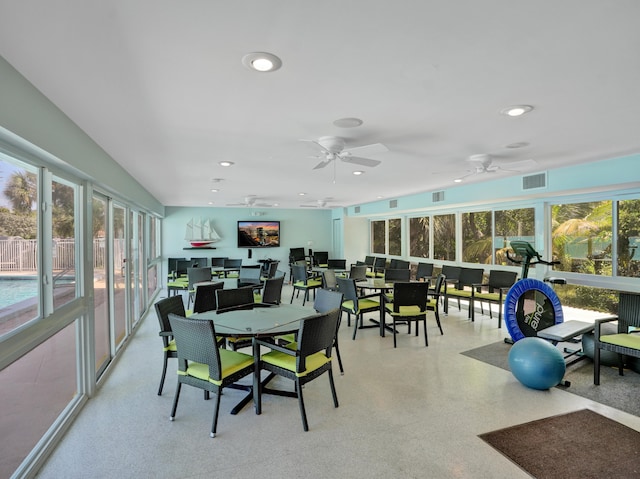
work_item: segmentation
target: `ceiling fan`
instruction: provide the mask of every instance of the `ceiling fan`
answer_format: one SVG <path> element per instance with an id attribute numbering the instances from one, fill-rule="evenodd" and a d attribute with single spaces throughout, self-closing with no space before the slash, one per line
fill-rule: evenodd
<path id="1" fill-rule="evenodd" d="M 234 206 L 255 207 L 272 207 L 272 204 L 264 203 L 257 203 L 258 197 L 255 195 L 249 195 L 245 197 L 243 202 L 239 203 L 233 203 L 225 205 L 227 206 Z"/>
<path id="2" fill-rule="evenodd" d="M 304 204 L 300 205 L 301 207 L 308 208 L 331 208 L 338 205 L 330 206 L 329 205 L 329 204 L 333 198 L 326 198 L 324 199 L 320 199 L 310 204 Z"/>
<path id="3" fill-rule="evenodd" d="M 523 170 L 531 168 L 537 164 L 535 160 L 531 159 L 523 160 L 512 162 L 502 162 L 496 163 L 493 156 L 489 154 L 475 154 L 467 158 L 467 161 L 473 164 L 473 168 L 465 175 L 458 178 L 463 179 L 469 176 L 494 173 L 502 171 L 513 172 L 519 172 Z"/>
<path id="4" fill-rule="evenodd" d="M 389 150 L 385 145 L 378 143 L 345 149 L 345 141 L 342 137 L 324 136 L 316 140 L 300 140 L 313 143 L 320 148 L 320 156 L 315 158 L 319 158 L 322 160 L 312 169 L 320 169 L 325 167 L 333 161 L 339 159 L 344 162 L 370 167 L 378 166 L 382 161 L 361 156 L 362 155 L 373 155 L 386 152 Z"/>

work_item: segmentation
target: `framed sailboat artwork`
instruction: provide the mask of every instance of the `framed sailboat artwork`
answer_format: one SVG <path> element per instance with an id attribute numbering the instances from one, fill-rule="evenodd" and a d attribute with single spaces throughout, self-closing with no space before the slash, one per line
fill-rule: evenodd
<path id="1" fill-rule="evenodd" d="M 198 248 L 211 247 L 212 244 L 222 239 L 215 230 L 209 219 L 195 218 L 191 218 L 187 223 L 186 228 L 185 239 L 190 243 L 191 247 Z"/>

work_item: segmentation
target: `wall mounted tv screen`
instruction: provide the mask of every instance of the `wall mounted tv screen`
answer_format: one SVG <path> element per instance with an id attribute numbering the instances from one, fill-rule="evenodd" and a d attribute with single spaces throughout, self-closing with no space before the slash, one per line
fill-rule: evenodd
<path id="1" fill-rule="evenodd" d="M 237 232 L 237 246 L 251 248 L 276 247 L 280 247 L 280 221 L 238 221 Z"/>

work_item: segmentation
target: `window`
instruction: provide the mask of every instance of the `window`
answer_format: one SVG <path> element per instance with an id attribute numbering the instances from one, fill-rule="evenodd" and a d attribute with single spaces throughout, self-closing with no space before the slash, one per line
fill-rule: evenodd
<path id="1" fill-rule="evenodd" d="M 627 200 L 618 202 L 617 213 L 617 230 L 618 234 L 617 245 L 617 275 L 628 277 L 640 277 L 640 200 L 636 199 L 634 200 Z"/>
<path id="2" fill-rule="evenodd" d="M 554 260 L 561 262 L 553 268 L 561 271 L 610 276 L 612 275 L 611 255 L 612 237 L 612 201 L 600 201 L 580 203 L 552 205 L 552 240 Z"/>
<path id="3" fill-rule="evenodd" d="M 455 261 L 456 241 L 455 215 L 451 214 L 434 216 L 433 223 L 434 260 L 448 260 Z"/>
<path id="4" fill-rule="evenodd" d="M 39 268 L 37 253 L 38 234 L 37 219 L 38 190 L 37 185 L 37 169 L 9 158 L 0 154 L 0 273 L 0 337 L 31 320 L 41 316 L 39 296 L 40 286 L 38 279 Z"/>
<path id="5" fill-rule="evenodd" d="M 429 258 L 429 235 L 430 217 L 417 217 L 415 218 L 409 218 L 409 256 L 421 258 Z"/>
<path id="6" fill-rule="evenodd" d="M 54 178 L 52 182 L 52 218 L 53 288 L 53 296 L 54 308 L 57 308 L 69 302 L 77 297 L 76 256 L 76 234 L 75 207 L 77 200 L 77 187 L 58 178 Z"/>
<path id="7" fill-rule="evenodd" d="M 372 252 L 375 254 L 385 254 L 385 246 L 386 240 L 385 221 L 371 221 L 371 238 Z"/>
<path id="8" fill-rule="evenodd" d="M 373 254 L 386 254 L 398 256 L 402 255 L 402 221 L 399 217 L 394 219 L 371 221 L 371 249 Z"/>
<path id="9" fill-rule="evenodd" d="M 461 215 L 462 223 L 462 261 L 465 262 L 487 264 L 491 264 L 493 255 L 492 236 L 492 211 L 483 211 L 481 212 L 474 212 L 464 213 Z"/>
<path id="10" fill-rule="evenodd" d="M 388 255 L 401 256 L 402 254 L 402 231 L 401 226 L 402 222 L 400 218 L 396 219 L 388 219 Z"/>
<path id="11" fill-rule="evenodd" d="M 520 209 L 502 210 L 495 211 L 495 233 L 494 244 L 495 264 L 502 265 L 513 265 L 507 258 L 506 253 L 509 247 L 510 242 L 514 240 L 520 240 L 529 242 L 535 249 L 535 212 L 533 208 L 524 208 Z"/>

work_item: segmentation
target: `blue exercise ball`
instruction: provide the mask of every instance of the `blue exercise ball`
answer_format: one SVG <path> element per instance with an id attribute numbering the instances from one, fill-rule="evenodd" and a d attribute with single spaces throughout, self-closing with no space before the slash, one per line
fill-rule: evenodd
<path id="1" fill-rule="evenodd" d="M 512 347 L 509 353 L 508 360 L 511 371 L 518 380 L 527 387 L 540 390 L 546 390 L 559 384 L 564 376 L 566 368 L 564 359 L 560 351 L 548 341 L 535 337 L 527 337 L 516 342 Z"/>

